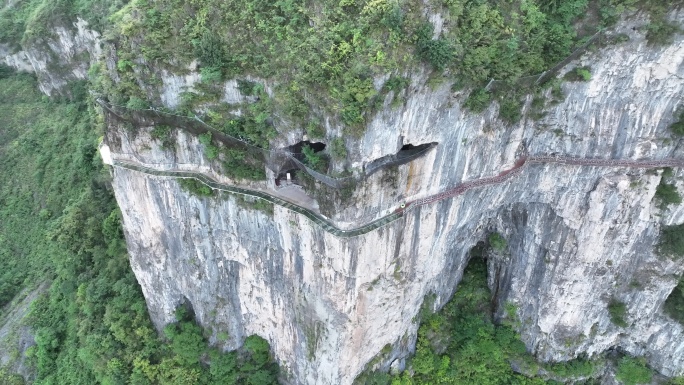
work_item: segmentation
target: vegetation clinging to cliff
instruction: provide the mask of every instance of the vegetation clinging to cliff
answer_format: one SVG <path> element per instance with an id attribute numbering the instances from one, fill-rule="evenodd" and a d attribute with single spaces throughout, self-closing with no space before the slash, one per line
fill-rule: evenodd
<path id="1" fill-rule="evenodd" d="M 684 254 L 684 223 L 679 225 L 665 226 L 661 228 L 660 238 L 658 248 L 659 246 L 659 253 L 676 258 L 681 258 Z"/>
<path id="2" fill-rule="evenodd" d="M 645 360 L 626 356 L 618 362 L 618 367 L 616 373 L 616 379 L 625 385 L 629 385 L 650 384 L 654 373 L 645 365 Z"/>
<path id="3" fill-rule="evenodd" d="M 114 16 L 116 38 L 120 40 L 119 58 L 144 57 L 148 63 L 188 63 L 198 58 L 204 78 L 219 81 L 249 74 L 268 79 L 278 79 L 275 91 L 276 110 L 285 112 L 289 120 L 302 122 L 310 119 L 315 106 L 335 115 L 356 133 L 388 91 L 376 87 L 374 80 L 388 73 L 403 73 L 415 70 L 423 60 L 439 73 L 459 81 L 462 86 L 482 87 L 491 78 L 511 82 L 524 75 L 539 73 L 567 55 L 578 39 L 574 24 L 587 10 L 587 0 L 538 4 L 534 1 L 494 2 L 470 1 L 466 2 L 434 1 L 427 8 L 428 13 L 444 15 L 439 29 L 424 17 L 425 3 L 407 0 L 398 2 L 355 0 L 318 2 L 314 5 L 305 5 L 293 0 L 279 2 L 247 1 L 209 1 L 201 3 L 178 0 L 163 0 L 152 3 L 142 0 L 134 0 Z M 150 73 L 142 63 L 133 63 L 118 70 L 131 73 L 135 68 Z"/>
<path id="4" fill-rule="evenodd" d="M 612 298 L 608 304 L 607 307 L 611 321 L 616 325 L 620 327 L 628 327 L 628 324 L 626 320 L 627 314 L 627 307 L 625 303 L 614 298 Z"/>
<path id="5" fill-rule="evenodd" d="M 684 325 L 684 280 L 683 278 L 673 290 L 665 302 L 664 307 L 664 311 L 671 317 L 676 320 L 681 324 Z"/>
<path id="6" fill-rule="evenodd" d="M 511 360 L 529 369 L 532 375 L 536 374 L 536 363 L 509 324 L 495 325 L 492 320 L 491 307 L 491 295 L 486 282 L 486 261 L 479 257 L 473 257 L 469 263 L 453 298 L 437 313 L 423 312 L 415 355 L 409 363 L 413 376 L 409 371 L 390 377 L 392 385 L 449 383 L 454 384 L 516 384 L 537 385 L 546 384 L 545 380 L 539 377 L 528 377 L 515 373 L 511 368 Z M 591 365 L 561 366 L 569 378 L 580 372 L 590 374 L 593 369 Z M 388 377 L 384 384 L 391 383 Z"/>

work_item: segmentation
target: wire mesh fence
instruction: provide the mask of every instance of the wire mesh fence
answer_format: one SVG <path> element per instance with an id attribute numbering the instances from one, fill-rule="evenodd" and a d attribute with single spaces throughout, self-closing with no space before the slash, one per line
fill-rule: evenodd
<path id="1" fill-rule="evenodd" d="M 522 77 L 509 81 L 491 79 L 484 89 L 489 92 L 494 92 L 505 89 L 518 88 L 530 88 L 544 83 L 556 76 L 558 72 L 570 62 L 580 57 L 586 50 L 589 46 L 599 40 L 604 34 L 602 30 L 593 35 L 583 44 L 564 59 L 557 63 L 549 69 L 541 73 Z"/>
<path id="2" fill-rule="evenodd" d="M 340 189 L 357 183 L 383 168 L 404 164 L 421 157 L 435 147 L 436 143 L 431 144 L 420 150 L 414 151 L 401 152 L 374 161 L 354 175 L 337 177 L 325 174 L 308 166 L 302 159 L 306 159 L 306 155 L 302 153 L 289 151 L 285 149 L 266 149 L 255 145 L 244 139 L 226 133 L 208 124 L 196 115 L 192 118 L 154 108 L 134 110 L 127 107 L 110 103 L 98 98 L 97 103 L 110 113 L 123 120 L 133 120 L 140 124 L 162 124 L 175 127 L 180 127 L 195 135 L 211 133 L 213 138 L 217 139 L 229 148 L 235 148 L 245 152 L 271 169 L 277 175 L 284 164 L 290 164 L 305 172 L 319 182 L 333 188 Z"/>

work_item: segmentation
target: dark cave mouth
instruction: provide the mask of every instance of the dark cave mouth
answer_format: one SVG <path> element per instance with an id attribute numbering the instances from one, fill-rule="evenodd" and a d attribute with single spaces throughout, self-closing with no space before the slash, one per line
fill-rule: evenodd
<path id="1" fill-rule="evenodd" d="M 307 146 L 311 148 L 315 154 L 316 153 L 324 151 L 327 145 L 321 142 L 311 142 L 307 140 L 305 141 L 301 141 L 297 143 L 290 146 L 286 147 L 286 150 L 296 155 L 303 153 L 303 148 Z"/>
<path id="2" fill-rule="evenodd" d="M 283 187 L 292 184 L 299 184 L 299 179 L 297 175 L 300 170 L 296 168 L 292 168 L 283 171 L 276 176 L 275 181 L 275 185 L 278 187 Z M 289 178 L 287 177 L 289 173 Z"/>
<path id="3" fill-rule="evenodd" d="M 430 143 L 427 143 L 416 145 L 410 143 L 404 144 L 396 154 L 397 158 L 402 158 L 414 155 L 429 149 L 436 146 L 439 143 L 434 142 Z"/>

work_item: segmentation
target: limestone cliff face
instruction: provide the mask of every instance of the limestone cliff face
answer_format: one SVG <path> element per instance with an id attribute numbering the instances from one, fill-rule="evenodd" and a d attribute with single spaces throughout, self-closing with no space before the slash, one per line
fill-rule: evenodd
<path id="1" fill-rule="evenodd" d="M 249 209 L 234 195 L 222 194 L 215 198 L 198 198 L 182 190 L 176 181 L 114 167 L 115 194 L 122 210 L 132 267 L 141 285 L 154 321 L 159 327 L 173 320 L 173 309 L 185 300 L 192 304 L 199 322 L 213 331 L 212 342 L 222 330 L 230 335 L 224 347 L 235 348 L 250 333 L 268 338 L 290 384 L 350 384 L 363 367 L 389 343 L 392 347 L 383 364 L 399 366 L 415 345 L 416 316 L 426 294 L 434 293 L 439 307 L 456 291 L 471 248 L 495 230 L 509 241 L 506 255 L 489 260 L 490 281 L 500 313 L 506 303 L 516 304 L 523 341 L 541 360 L 565 360 L 584 352 L 593 355 L 615 346 L 647 357 L 651 365 L 666 375 L 684 375 L 684 335 L 682 326 L 663 315 L 662 305 L 684 270 L 684 264 L 655 255 L 660 226 L 684 223 L 684 204 L 662 212 L 652 200 L 661 175 L 654 171 L 535 164 L 504 184 L 473 190 L 458 197 L 410 211 L 403 219 L 365 235 L 349 239 L 336 238 L 301 216 L 276 205 L 272 214 Z M 448 84 L 431 91 L 424 75 L 415 74 L 404 107 L 384 110 L 371 122 L 364 137 L 353 143 L 351 159 L 356 166 L 397 151 L 401 143 L 440 143 L 425 157 L 399 168 L 397 175 L 381 171 L 359 186 L 351 206 L 336 213 L 334 220 L 347 224 L 372 219 L 400 202 L 433 194 L 466 180 L 493 175 L 511 166 L 525 147 L 529 153 L 555 153 L 594 158 L 647 158 L 684 157 L 682 141 L 671 137 L 667 129 L 680 102 L 684 84 L 684 41 L 662 48 L 647 47 L 644 37 L 625 24 L 620 32 L 629 33 L 631 41 L 591 52 L 569 66 L 588 64 L 592 69 L 592 81 L 563 84 L 566 100 L 547 109 L 546 117 L 509 126 L 496 119 L 496 106 L 477 116 L 459 107 L 465 95 L 452 93 Z M 164 151 L 144 132 L 132 139 L 113 127 L 106 137 L 114 158 L 128 158 L 133 151 L 145 162 L 212 173 L 195 139 L 178 132 L 175 151 Z M 611 323 L 606 304 L 613 298 L 627 303 L 629 327 L 619 328 Z"/>
<path id="2" fill-rule="evenodd" d="M 52 28 L 49 36 L 44 36 L 23 47 L 19 48 L 0 43 L 0 62 L 21 71 L 35 73 L 38 79 L 40 90 L 47 95 L 58 93 L 69 93 L 66 89 L 70 81 L 87 79 L 87 72 L 91 62 L 98 59 L 102 54 L 100 44 L 100 34 L 88 28 L 88 23 L 80 18 L 70 26 L 57 26 Z"/>

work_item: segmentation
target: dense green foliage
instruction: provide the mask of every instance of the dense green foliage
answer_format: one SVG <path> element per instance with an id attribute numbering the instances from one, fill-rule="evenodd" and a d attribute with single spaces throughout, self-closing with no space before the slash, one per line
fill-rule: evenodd
<path id="1" fill-rule="evenodd" d="M 664 304 L 664 311 L 671 317 L 676 320 L 680 323 L 684 325 L 684 280 L 680 280 L 679 284 L 676 286 L 667 298 Z"/>
<path id="2" fill-rule="evenodd" d="M 609 313 L 611 321 L 617 326 L 624 327 L 629 326 L 626 320 L 627 312 L 627 308 L 625 303 L 613 298 L 608 304 L 607 308 L 608 308 Z"/>
<path id="3" fill-rule="evenodd" d="M 14 44 L 32 41 L 47 36 L 49 28 L 53 26 L 70 26 L 75 20 L 77 16 L 86 20 L 95 28 L 101 30 L 108 24 L 108 16 L 126 4 L 129 0 L 21 0 L 13 3 L 13 6 L 7 6 L 0 9 L 0 42 Z"/>
<path id="4" fill-rule="evenodd" d="M 502 252 L 506 250 L 507 246 L 507 242 L 503 236 L 501 234 L 497 233 L 493 233 L 489 235 L 488 240 L 489 244 L 494 250 L 498 252 Z"/>
<path id="5" fill-rule="evenodd" d="M 413 377 L 407 372 L 391 377 L 391 385 L 447 383 L 451 384 L 546 384 L 541 378 L 529 378 L 515 373 L 511 368 L 511 361 L 532 361 L 523 344 L 510 326 L 492 324 L 490 294 L 486 281 L 486 262 L 481 258 L 473 257 L 468 265 L 456 293 L 440 312 L 432 314 L 423 311 L 415 355 L 409 364 L 414 372 Z"/>
<path id="6" fill-rule="evenodd" d="M 64 218 L 78 214 L 73 211 L 78 201 L 95 194 L 89 191 L 102 191 L 103 185 L 97 178 L 98 161 L 94 157 L 96 150 L 96 137 L 85 114 L 83 105 L 47 102 L 37 90 L 35 81 L 29 75 L 18 75 L 0 79 L 0 170 L 0 263 L 3 267 L 0 277 L 0 307 L 11 300 L 18 291 L 25 287 L 34 285 L 52 270 L 52 260 L 65 260 L 70 258 L 68 253 L 49 239 L 58 229 Z M 65 232 L 61 237 L 69 236 Z"/>
<path id="7" fill-rule="evenodd" d="M 96 148 L 98 133 L 97 118 L 84 100 L 58 103 L 49 101 L 37 92 L 35 80 L 28 75 L 15 75 L 0 79 L 0 176 L 0 261 L 4 267 L 0 280 L 0 297 L 3 305 L 23 288 L 30 288 L 43 281 L 51 282 L 48 289 L 32 306 L 30 321 L 36 332 L 36 346 L 27 351 L 37 370 L 36 384 L 231 384 L 240 383 L 257 385 L 274 384 L 277 368 L 271 361 L 268 344 L 257 337 L 249 337 L 243 351 L 224 354 L 209 348 L 200 328 L 186 315 L 165 330 L 166 341 L 159 338 L 150 321 L 142 294 L 128 263 L 118 211 L 109 184 L 109 173 L 98 158 Z M 0 380 L 16 381 L 0 371 Z"/>
<path id="8" fill-rule="evenodd" d="M 322 171 L 325 166 L 325 160 L 320 152 L 315 152 L 312 147 L 308 145 L 304 145 L 302 148 L 302 155 L 303 153 L 305 163 L 310 167 L 315 170 Z"/>
<path id="9" fill-rule="evenodd" d="M 181 178 L 176 180 L 182 188 L 192 194 L 199 196 L 213 196 L 215 191 L 208 186 L 198 180 L 194 178 Z"/>
<path id="10" fill-rule="evenodd" d="M 479 88 L 470 93 L 464 104 L 466 108 L 467 108 L 474 112 L 481 112 L 485 110 L 489 104 L 491 100 L 491 94 L 483 88 Z"/>
<path id="11" fill-rule="evenodd" d="M 545 369 L 558 378 L 583 378 L 590 377 L 596 373 L 597 363 L 595 360 L 591 360 L 584 358 L 579 358 L 570 361 L 545 365 Z"/>
<path id="12" fill-rule="evenodd" d="M 119 57 L 131 64 L 119 68 L 120 75 L 126 78 L 137 67 L 143 73 L 154 74 L 152 70 L 131 58 L 142 57 L 151 65 L 158 66 L 173 62 L 183 66 L 198 59 L 204 84 L 251 75 L 278 80 L 270 116 L 277 110 L 286 113 L 279 118 L 301 123 L 315 119 L 318 113 L 334 114 L 354 133 L 359 133 L 369 116 L 390 90 L 396 93 L 408 85 L 399 75 L 425 62 L 436 71 L 464 86 L 483 86 L 491 78 L 512 83 L 522 76 L 541 72 L 569 54 L 578 41 L 577 22 L 588 32 L 594 27 L 581 22 L 588 8 L 588 0 L 546 3 L 524 0 L 511 2 L 497 1 L 437 1 L 431 5 L 445 16 L 443 29 L 438 33 L 424 15 L 422 2 L 407 0 L 392 2 L 384 0 L 368 0 L 320 1 L 313 5 L 294 0 L 276 2 L 220 0 L 200 2 L 185 0 L 134 0 L 111 18 L 116 23 L 111 35 L 121 42 Z M 111 90 L 112 96 L 121 99 L 136 97 L 135 84 L 123 83 Z M 393 83 L 378 89 L 373 85 L 373 79 L 388 73 L 395 74 Z M 209 101 L 218 96 L 209 86 L 197 100 Z M 476 109 L 489 102 L 480 96 L 473 105 Z M 153 77 L 141 80 L 153 83 L 159 81 Z"/>
<path id="13" fill-rule="evenodd" d="M 242 179 L 261 180 L 265 179 L 266 176 L 263 164 L 259 159 L 255 159 L 250 153 L 234 149 L 224 149 L 222 161 L 223 159 L 224 172 L 228 175 L 233 177 Z"/>
<path id="14" fill-rule="evenodd" d="M 678 120 L 670 125 L 669 127 L 672 132 L 676 135 L 680 136 L 684 136 L 684 111 L 681 111 L 678 116 Z"/>
<path id="15" fill-rule="evenodd" d="M 655 197 L 659 199 L 664 207 L 671 204 L 678 204 L 682 202 L 682 199 L 675 185 L 671 184 L 665 183 L 661 181 L 656 190 Z"/>
<path id="16" fill-rule="evenodd" d="M 643 359 L 639 359 L 627 356 L 624 356 L 618 363 L 618 367 L 616 373 L 616 379 L 625 385 L 629 385 L 650 384 L 653 374 L 651 370 L 647 368 Z"/>
<path id="17" fill-rule="evenodd" d="M 661 228 L 659 244 L 659 249 L 660 253 L 677 258 L 684 256 L 684 224 L 679 225 L 665 226 Z"/>
<path id="18" fill-rule="evenodd" d="M 206 159 L 212 160 L 217 158 L 219 153 L 219 148 L 212 143 L 212 136 L 211 132 L 207 132 L 198 136 L 199 141 L 204 145 L 204 155 L 208 158 Z"/>

